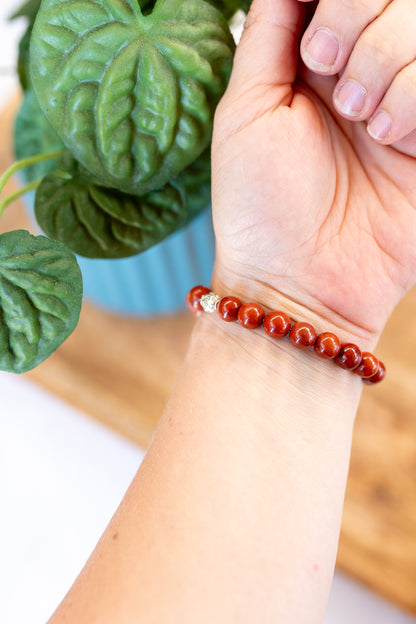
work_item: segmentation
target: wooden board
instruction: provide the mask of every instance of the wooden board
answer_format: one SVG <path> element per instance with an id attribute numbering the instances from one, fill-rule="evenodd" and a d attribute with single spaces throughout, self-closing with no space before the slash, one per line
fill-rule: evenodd
<path id="1" fill-rule="evenodd" d="M 412 613 L 416 613 L 416 288 L 405 297 L 388 324 L 376 352 L 388 365 L 388 378 L 379 387 L 365 389 L 356 423 L 351 463 L 337 564 L 339 568 Z M 152 320 L 115 317 L 85 304 L 78 328 L 54 356 L 26 376 L 33 380 L 143 447 L 147 447 L 159 419 L 185 352 L 193 321 L 186 313 Z M 0 151 L 0 171 L 4 170 L 11 161 L 10 136 L 11 121 L 16 107 L 15 103 L 2 113 L 0 121 L 2 144 Z M 2 231 L 23 226 L 28 222 L 20 205 L 9 208 L 1 222 Z"/>

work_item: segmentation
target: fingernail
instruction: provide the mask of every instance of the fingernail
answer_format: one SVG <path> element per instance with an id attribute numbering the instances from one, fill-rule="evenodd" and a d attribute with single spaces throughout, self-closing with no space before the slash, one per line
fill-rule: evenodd
<path id="1" fill-rule="evenodd" d="M 325 28 L 318 28 L 304 49 L 305 61 L 310 61 L 306 64 L 312 69 L 317 69 L 323 71 L 329 71 L 334 64 L 337 58 L 339 51 L 339 45 L 338 38 L 329 30 Z"/>
<path id="2" fill-rule="evenodd" d="M 391 131 L 392 125 L 392 119 L 388 113 L 382 110 L 380 111 L 373 117 L 370 120 L 367 127 L 368 133 L 374 138 L 378 140 L 383 140 L 387 138 Z"/>
<path id="3" fill-rule="evenodd" d="M 335 104 L 341 113 L 350 116 L 359 116 L 362 112 L 364 108 L 367 95 L 366 89 L 358 83 L 352 80 L 347 80 L 336 93 L 335 98 Z"/>

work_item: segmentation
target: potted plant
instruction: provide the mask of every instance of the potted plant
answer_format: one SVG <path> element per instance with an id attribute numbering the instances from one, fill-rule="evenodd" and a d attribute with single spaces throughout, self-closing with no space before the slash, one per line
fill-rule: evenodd
<path id="1" fill-rule="evenodd" d="M 115 283 L 123 281 L 129 271 L 140 277 L 141 268 L 131 270 L 124 259 L 155 252 L 154 266 L 161 263 L 156 254 L 162 240 L 172 246 L 164 266 L 148 280 L 154 291 L 160 291 L 160 275 L 169 275 L 167 284 L 175 281 L 173 263 L 178 261 L 178 275 L 185 276 L 190 263 L 181 253 L 195 236 L 206 246 L 202 254 L 212 263 L 212 234 L 207 217 L 194 221 L 210 203 L 210 145 L 214 110 L 224 91 L 230 74 L 235 46 L 228 22 L 238 9 L 248 10 L 249 0 L 224 0 L 220 2 L 194 0 L 29 0 L 13 17 L 26 16 L 29 24 L 20 44 L 18 70 L 25 97 L 15 123 L 15 149 L 18 160 L 0 179 L 0 191 L 9 177 L 19 170 L 26 183 L 19 193 L 34 192 L 34 212 L 38 225 L 45 235 L 35 236 L 21 230 L 0 235 L 0 369 L 23 373 L 47 358 L 76 327 L 82 300 L 82 280 L 87 281 L 92 262 L 92 286 L 105 269 L 96 262 L 107 262 L 110 267 L 118 264 Z M 0 202 L 0 215 L 16 194 Z M 196 233 L 188 230 L 192 221 L 197 224 Z M 104 283 L 103 292 L 107 295 L 110 287 Z M 185 292 L 192 282 L 188 274 Z M 165 303 L 158 310 L 167 311 Z"/>

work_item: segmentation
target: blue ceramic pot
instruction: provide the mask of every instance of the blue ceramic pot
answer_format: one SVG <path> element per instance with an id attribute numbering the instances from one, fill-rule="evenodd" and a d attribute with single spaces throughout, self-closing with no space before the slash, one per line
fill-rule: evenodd
<path id="1" fill-rule="evenodd" d="M 169 236 L 165 240 L 139 255 L 124 259 L 114 260 L 91 259 L 77 256 L 82 273 L 84 288 L 84 298 L 87 302 L 113 313 L 125 315 L 150 316 L 172 314 L 185 309 L 185 295 L 196 284 L 210 284 L 214 261 L 215 247 L 211 208 L 207 209 L 186 227 Z M 24 198 L 30 210 L 31 219 L 34 220 L 33 210 L 34 194 L 29 192 Z"/>
<path id="2" fill-rule="evenodd" d="M 214 260 L 214 234 L 212 224 L 211 210 L 208 209 L 185 228 L 173 234 L 157 245 L 137 256 L 118 260 L 103 260 L 78 257 L 83 277 L 85 299 L 90 302 L 109 311 L 124 314 L 145 316 L 157 314 L 169 314 L 185 309 L 185 295 L 195 284 L 210 284 Z"/>

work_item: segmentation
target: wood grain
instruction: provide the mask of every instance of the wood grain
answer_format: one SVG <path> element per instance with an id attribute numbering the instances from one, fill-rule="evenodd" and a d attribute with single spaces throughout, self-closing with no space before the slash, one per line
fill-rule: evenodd
<path id="1" fill-rule="evenodd" d="M 356 423 L 337 564 L 339 568 L 412 613 L 416 613 L 416 289 L 412 289 L 389 320 L 376 353 L 388 364 L 388 375 L 383 385 L 365 388 Z M 77 329 L 55 355 L 26 376 L 143 447 L 148 446 L 185 353 L 193 321 L 186 313 L 152 320 L 142 320 L 113 316 L 85 304 Z M 15 101 L 1 116 L 0 125 L 3 141 L 0 151 L 0 169 L 4 169 L 12 161 L 10 129 L 16 105 Z M 9 207 L 0 225 L 3 231 L 23 226 L 27 221 L 21 206 Z"/>
<path id="2" fill-rule="evenodd" d="M 398 307 L 386 327 L 377 350 L 383 360 L 388 363 L 388 378 L 376 388 L 367 387 L 364 391 L 356 422 L 338 558 L 339 567 L 361 580 L 378 592 L 416 614 L 416 360 L 415 356 L 416 340 L 416 289 L 412 289 Z"/>

